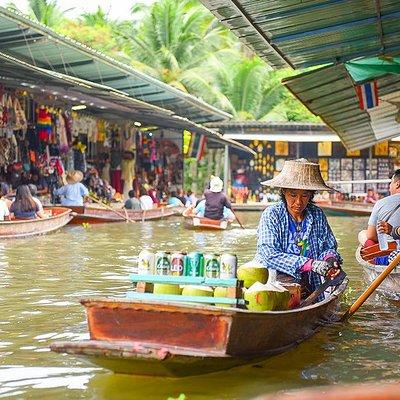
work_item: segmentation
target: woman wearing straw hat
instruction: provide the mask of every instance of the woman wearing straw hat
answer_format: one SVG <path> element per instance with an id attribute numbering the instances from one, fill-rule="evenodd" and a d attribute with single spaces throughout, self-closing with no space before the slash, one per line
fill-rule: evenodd
<path id="1" fill-rule="evenodd" d="M 210 185 L 209 189 L 205 190 L 204 194 L 205 202 L 204 217 L 215 220 L 222 220 L 224 217 L 224 207 L 230 210 L 232 205 L 226 196 L 222 191 L 223 187 L 223 182 L 219 177 L 215 176 L 211 176 Z M 235 219 L 234 217 L 230 219 Z"/>
<path id="2" fill-rule="evenodd" d="M 68 172 L 66 177 L 67 185 L 55 190 L 54 193 L 56 195 L 61 196 L 61 204 L 65 206 L 83 206 L 83 198 L 89 195 L 88 189 L 84 186 L 81 182 L 83 178 L 83 173 L 78 170 L 72 170 Z"/>
<path id="3" fill-rule="evenodd" d="M 303 159 L 286 161 L 280 174 L 274 178 L 261 183 L 267 186 L 280 188 L 281 201 L 267 208 L 263 213 L 259 224 L 256 260 L 266 267 L 278 271 L 278 280 L 301 283 L 309 290 L 314 290 L 322 281 L 322 277 L 338 275 L 343 260 L 337 251 L 337 242 L 322 210 L 311 202 L 316 191 L 333 190 L 324 183 L 319 169 L 319 165 Z"/>

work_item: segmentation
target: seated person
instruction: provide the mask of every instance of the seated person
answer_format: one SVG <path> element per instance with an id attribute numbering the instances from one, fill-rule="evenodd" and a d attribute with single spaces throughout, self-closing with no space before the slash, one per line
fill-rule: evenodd
<path id="1" fill-rule="evenodd" d="M 2 182 L 0 184 L 0 196 L 3 202 L 5 202 L 6 205 L 8 209 L 9 209 L 12 203 L 12 202 L 9 198 L 5 197 L 9 194 L 10 191 L 8 183 Z"/>
<path id="2" fill-rule="evenodd" d="M 81 182 L 83 178 L 83 173 L 77 170 L 73 170 L 68 172 L 66 177 L 67 185 L 55 190 L 54 193 L 56 195 L 61 196 L 61 204 L 65 206 L 82 206 L 84 197 L 89 196 L 89 191 Z"/>
<path id="3" fill-rule="evenodd" d="M 184 204 L 178 197 L 177 193 L 173 191 L 173 192 L 170 193 L 170 196 L 168 200 L 168 205 L 179 206 L 184 206 Z"/>
<path id="4" fill-rule="evenodd" d="M 36 197 L 37 195 L 37 190 L 36 185 L 32 184 L 28 184 L 29 189 L 32 197 L 35 202 L 36 202 L 38 206 L 40 211 L 43 211 L 43 206 L 40 200 Z"/>
<path id="5" fill-rule="evenodd" d="M 146 190 L 143 187 L 140 192 L 141 195 L 140 195 L 139 199 L 142 211 L 143 210 L 149 210 L 154 208 L 154 204 L 152 198 L 148 195 Z"/>
<path id="6" fill-rule="evenodd" d="M 197 199 L 195 194 L 190 190 L 188 190 L 186 195 L 185 198 L 185 205 L 186 207 L 195 206 L 197 203 Z"/>
<path id="7" fill-rule="evenodd" d="M 10 214 L 9 209 L 4 197 L 2 197 L 6 194 L 3 194 L 2 186 L 0 189 L 0 221 L 4 221 L 6 216 L 9 221 L 10 219 Z M 2 182 L 1 187 L 3 184 Z"/>
<path id="8" fill-rule="evenodd" d="M 33 167 L 31 170 L 30 180 L 29 180 L 28 184 L 32 184 L 36 186 L 36 189 L 37 195 L 43 195 L 48 193 L 48 184 L 46 178 L 42 176 L 37 168 Z"/>
<path id="9" fill-rule="evenodd" d="M 200 201 L 199 201 L 193 211 L 193 214 L 199 217 L 204 217 L 205 207 L 206 200 L 204 199 Z M 223 214 L 223 219 L 227 220 L 231 222 L 235 220 L 236 218 L 231 209 L 224 207 Z"/>
<path id="10" fill-rule="evenodd" d="M 218 177 L 212 176 L 210 183 L 210 189 L 208 189 L 204 192 L 205 202 L 205 206 L 204 217 L 215 220 L 222 220 L 223 216 L 224 207 L 231 209 L 231 204 L 226 195 L 222 192 L 223 186 L 222 180 Z"/>
<path id="11" fill-rule="evenodd" d="M 125 201 L 124 208 L 127 209 L 136 211 L 140 211 L 141 209 L 141 204 L 139 200 L 135 196 L 135 192 L 134 190 L 130 190 L 128 193 L 129 198 Z"/>
<path id="12" fill-rule="evenodd" d="M 31 195 L 28 185 L 20 185 L 17 189 L 15 199 L 10 208 L 10 212 L 13 214 L 16 219 L 28 219 L 45 218 L 46 216 L 43 211 L 40 210 L 38 204 L 34 200 Z"/>
<path id="13" fill-rule="evenodd" d="M 367 190 L 367 194 L 364 200 L 365 203 L 375 204 L 379 199 L 379 195 L 371 188 Z"/>

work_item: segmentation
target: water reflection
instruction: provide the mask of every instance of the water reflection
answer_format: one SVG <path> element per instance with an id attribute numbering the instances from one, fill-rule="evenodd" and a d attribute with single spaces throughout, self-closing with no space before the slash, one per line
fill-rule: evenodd
<path id="1" fill-rule="evenodd" d="M 375 379 L 397 378 L 400 372 L 399 309 L 376 295 L 348 323 L 333 325 L 322 330 L 310 340 L 293 350 L 253 366 L 248 366 L 205 376 L 175 380 L 163 378 L 137 377 L 118 375 L 94 367 L 84 359 L 48 352 L 48 345 L 55 340 L 78 340 L 88 338 L 85 315 L 79 299 L 83 297 L 104 296 L 122 296 L 130 287 L 127 277 L 135 267 L 136 256 L 143 247 L 159 250 L 201 250 L 207 252 L 235 252 L 242 263 L 250 260 L 254 254 L 256 230 L 259 214 L 248 213 L 240 215 L 246 229 L 236 228 L 222 232 L 197 232 L 184 229 L 182 221 L 178 218 L 158 222 L 130 224 L 121 223 L 88 227 L 68 227 L 55 234 L 35 238 L 1 242 L 0 250 L 0 397 L 15 397 L 123 399 L 143 398 L 164 399 L 184 393 L 191 399 L 209 399 L 230 398 L 245 399 L 276 390 L 320 384 Z M 354 258 L 357 231 L 366 224 L 367 218 L 331 217 L 330 221 L 337 237 L 354 293 L 353 298 L 365 286 L 360 269 Z"/>

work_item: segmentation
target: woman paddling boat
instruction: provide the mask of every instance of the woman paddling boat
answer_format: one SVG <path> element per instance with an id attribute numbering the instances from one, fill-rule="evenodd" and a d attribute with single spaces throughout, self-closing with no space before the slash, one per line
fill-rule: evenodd
<path id="1" fill-rule="evenodd" d="M 303 288 L 308 292 L 313 291 L 327 277 L 332 278 L 338 275 L 341 269 L 342 259 L 337 250 L 337 242 L 322 210 L 311 202 L 316 191 L 333 190 L 324 181 L 320 172 L 319 165 L 303 159 L 286 161 L 280 174 L 274 178 L 261 183 L 267 186 L 280 188 L 281 201 L 267 208 L 263 213 L 259 224 L 257 248 L 255 260 L 267 268 L 277 270 L 279 281 L 301 283 Z"/>

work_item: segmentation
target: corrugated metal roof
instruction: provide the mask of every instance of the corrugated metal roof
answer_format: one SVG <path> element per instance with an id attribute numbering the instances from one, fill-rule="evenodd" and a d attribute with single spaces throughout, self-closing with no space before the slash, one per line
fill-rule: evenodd
<path id="1" fill-rule="evenodd" d="M 278 0 L 199 0 L 244 43 L 275 68 L 288 67 L 299 68 L 324 64 L 342 62 L 363 56 L 398 53 L 400 49 L 400 1 L 396 0 L 310 0 L 304 1 Z"/>
<path id="2" fill-rule="evenodd" d="M 178 115 L 199 123 L 203 122 L 223 120 L 232 117 L 228 114 L 193 96 L 179 90 L 111 58 L 78 42 L 57 33 L 45 26 L 29 19 L 22 15 L 0 7 L 0 50 L 4 53 L 39 67 L 112 87 L 134 98 L 172 111 Z"/>
<path id="3" fill-rule="evenodd" d="M 137 120 L 145 124 L 169 129 L 180 130 L 186 129 L 193 132 L 205 135 L 215 142 L 224 145 L 230 145 L 241 150 L 254 154 L 254 151 L 240 143 L 223 137 L 218 132 L 176 115 L 172 112 L 132 98 L 121 92 L 110 87 L 37 67 L 0 52 L 0 82 L 8 87 L 25 88 L 32 92 L 48 96 L 52 95 L 51 103 L 55 105 L 78 104 L 82 101 L 87 107 L 87 111 L 104 118 L 121 120 L 121 118 L 129 120 Z"/>
<path id="4" fill-rule="evenodd" d="M 395 119 L 400 109 L 390 102 L 400 102 L 400 75 L 388 75 L 377 79 L 378 82 L 380 105 L 369 110 L 360 109 L 359 102 L 355 91 L 354 84 L 344 64 L 333 66 L 329 66 L 290 78 L 284 80 L 283 82 L 292 93 L 312 112 L 317 115 L 338 134 L 346 147 L 351 150 L 367 148 L 379 142 L 393 138 L 400 134 L 400 124 Z"/>

